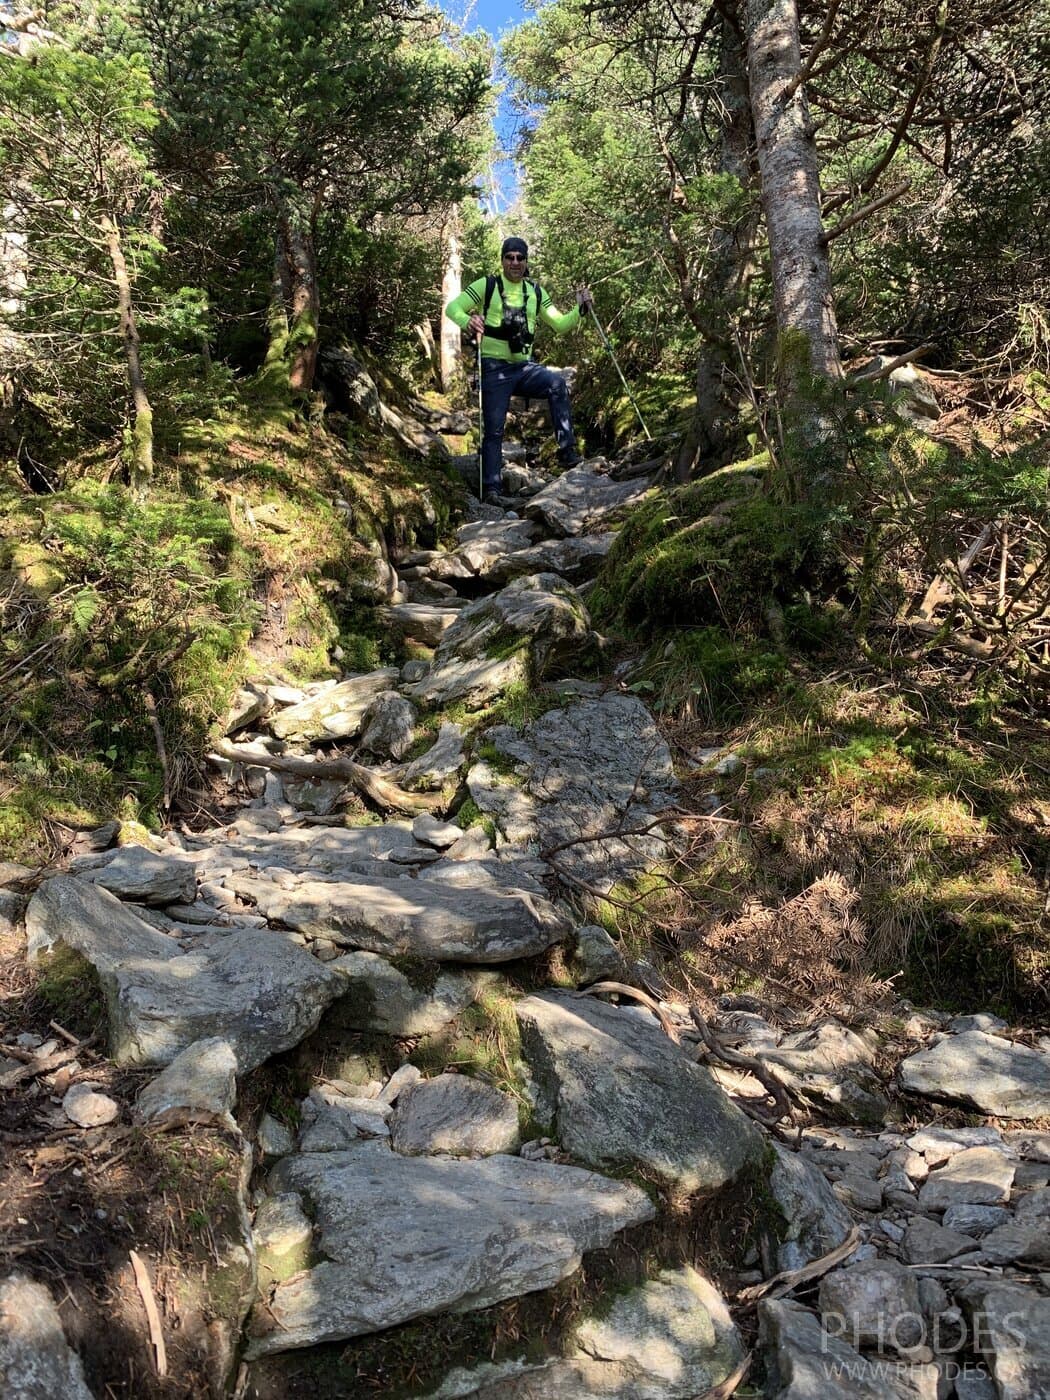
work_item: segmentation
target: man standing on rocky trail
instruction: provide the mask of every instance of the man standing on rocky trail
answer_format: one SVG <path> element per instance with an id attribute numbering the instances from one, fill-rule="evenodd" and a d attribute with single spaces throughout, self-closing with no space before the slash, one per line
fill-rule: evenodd
<path id="1" fill-rule="evenodd" d="M 558 449 L 557 458 L 560 464 L 571 467 L 582 459 L 576 449 L 567 385 L 563 376 L 532 361 L 531 350 L 539 318 L 560 334 L 574 329 L 593 302 L 589 289 L 581 288 L 576 295 L 577 304 L 567 313 L 558 313 L 546 291 L 528 279 L 528 246 L 522 238 L 508 237 L 501 247 L 501 275 L 477 278 L 446 306 L 445 315 L 476 339 L 481 337 L 482 471 L 482 500 L 494 501 L 502 487 L 502 443 L 510 397 L 547 398 Z"/>

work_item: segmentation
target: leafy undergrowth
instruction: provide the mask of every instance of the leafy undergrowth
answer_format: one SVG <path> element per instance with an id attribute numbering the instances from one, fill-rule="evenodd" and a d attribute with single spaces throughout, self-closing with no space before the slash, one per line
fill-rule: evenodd
<path id="1" fill-rule="evenodd" d="M 395 645 L 379 625 L 372 608 L 385 550 L 409 543 L 435 544 L 447 529 L 462 489 L 437 466 L 407 463 L 383 444 L 335 418 L 324 428 L 246 399 L 207 423 L 190 421 L 162 463 L 148 500 L 138 500 L 96 463 L 85 461 L 67 471 L 68 485 L 44 495 L 31 493 L 13 467 L 0 480 L 0 855 L 36 862 L 67 847 L 70 831 L 117 817 L 157 824 L 181 802 L 208 785 L 201 761 L 216 722 L 244 678 L 298 683 L 374 667 L 393 657 Z"/>

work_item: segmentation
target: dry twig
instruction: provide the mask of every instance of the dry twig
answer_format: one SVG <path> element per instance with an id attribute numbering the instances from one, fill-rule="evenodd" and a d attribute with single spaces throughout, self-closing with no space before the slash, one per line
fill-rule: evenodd
<path id="1" fill-rule="evenodd" d="M 784 1271 L 760 1284 L 742 1290 L 737 1296 L 736 1302 L 750 1306 L 766 1296 L 774 1298 L 782 1297 L 799 1285 L 821 1277 L 853 1253 L 861 1239 L 859 1228 L 854 1226 L 845 1240 L 825 1255 L 797 1269 Z"/>
<path id="2" fill-rule="evenodd" d="M 136 1282 L 147 1316 L 151 1340 L 155 1353 L 157 1373 L 159 1377 L 165 1377 L 167 1373 L 167 1360 L 161 1321 L 152 1284 L 145 1266 L 141 1258 L 135 1250 L 131 1250 L 129 1256 L 133 1269 Z"/>

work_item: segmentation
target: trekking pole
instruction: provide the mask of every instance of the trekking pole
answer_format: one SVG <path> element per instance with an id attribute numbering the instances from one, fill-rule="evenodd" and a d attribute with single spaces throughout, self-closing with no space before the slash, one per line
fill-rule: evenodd
<path id="1" fill-rule="evenodd" d="M 479 478 L 478 501 L 482 500 L 484 492 L 483 487 L 483 440 L 484 432 L 482 386 L 482 364 L 481 349 L 482 335 L 478 334 L 476 345 L 476 368 L 478 392 L 479 433 L 478 444 L 478 470 Z"/>
<path id="2" fill-rule="evenodd" d="M 611 345 L 598 317 L 592 300 L 589 306 L 589 310 L 603 345 L 612 361 L 630 401 L 635 411 L 647 439 L 651 441 L 652 436 L 647 427 L 637 403 L 621 369 Z"/>

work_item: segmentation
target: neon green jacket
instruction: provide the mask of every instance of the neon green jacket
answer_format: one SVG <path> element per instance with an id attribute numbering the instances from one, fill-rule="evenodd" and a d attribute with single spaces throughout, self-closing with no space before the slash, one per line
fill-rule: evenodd
<path id="1" fill-rule="evenodd" d="M 486 278 L 482 277 L 472 282 L 445 307 L 445 314 L 456 324 L 465 330 L 472 314 L 482 314 L 486 287 Z M 575 328 L 580 322 L 580 308 L 576 306 L 566 313 L 559 313 L 553 305 L 546 290 L 541 288 L 539 317 L 557 333 L 565 333 Z M 526 318 L 530 334 L 536 334 L 537 302 L 533 283 L 524 280 L 517 285 L 504 278 L 503 285 L 507 305 L 521 307 L 528 287 Z M 530 357 L 530 349 L 517 354 L 512 353 L 506 340 L 483 336 L 481 346 L 481 355 L 514 363 L 526 362 Z M 497 327 L 502 323 L 503 305 L 498 284 L 494 289 L 486 318 L 486 325 Z"/>

